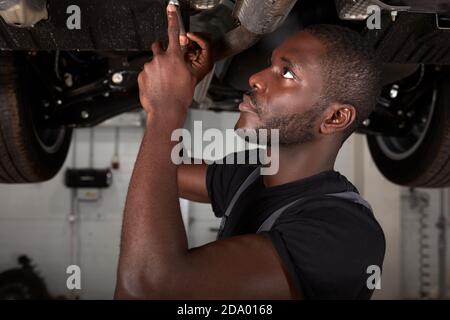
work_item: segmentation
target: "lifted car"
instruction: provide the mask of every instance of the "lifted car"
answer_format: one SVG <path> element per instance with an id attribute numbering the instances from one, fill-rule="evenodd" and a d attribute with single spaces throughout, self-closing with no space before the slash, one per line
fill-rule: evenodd
<path id="1" fill-rule="evenodd" d="M 384 90 L 376 109 L 359 130 L 367 139 L 375 163 L 387 179 L 400 185 L 420 187 L 446 187 L 450 185 L 450 0 L 247 0 L 182 0 L 180 8 L 187 29 L 196 32 L 208 32 L 211 36 L 216 64 L 215 71 L 197 87 L 193 108 L 236 111 L 243 93 L 248 90 L 248 78 L 255 72 L 266 67 L 268 58 L 275 47 L 290 34 L 311 24 L 326 23 L 347 26 L 361 33 L 373 46 L 382 65 Z M 151 57 L 150 44 L 157 40 L 167 45 L 165 0 L 0 0 L 0 142 L 0 183 L 27 183 L 44 181 L 53 178 L 64 163 L 71 141 L 72 129 L 79 127 L 91 127 L 121 113 L 141 108 L 136 79 L 143 65 Z M 370 27 L 366 20 L 373 17 L 367 8 L 374 5 L 380 9 L 379 29 Z"/>

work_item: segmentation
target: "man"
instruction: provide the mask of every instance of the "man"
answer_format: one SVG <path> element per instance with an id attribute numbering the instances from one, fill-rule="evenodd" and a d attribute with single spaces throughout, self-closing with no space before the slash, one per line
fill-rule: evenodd
<path id="1" fill-rule="evenodd" d="M 194 34 L 188 34 L 189 39 L 201 47 L 200 55 L 186 54 L 180 45 L 178 24 L 173 7 L 168 6 L 169 46 L 165 52 L 157 42 L 152 45 L 154 57 L 139 76 L 140 96 L 142 105 L 148 114 L 147 126 L 132 178 L 126 203 L 116 293 L 119 299 L 369 299 L 372 293 L 367 284 L 369 266 L 381 267 L 385 249 L 384 236 L 368 205 L 363 200 L 355 202 L 335 195 L 352 193 L 357 195 L 357 190 L 346 178 L 333 170 L 336 157 L 342 144 L 371 111 L 379 93 L 379 75 L 369 49 L 357 34 L 347 29 L 329 26 L 317 26 L 293 35 L 273 52 L 271 66 L 250 77 L 251 92 L 245 96 L 237 129 L 280 129 L 280 171 L 272 176 L 258 176 L 248 183 L 248 179 L 257 167 L 249 165 L 190 165 L 177 167 L 171 160 L 171 152 L 176 143 L 171 141 L 171 133 L 184 125 L 188 107 L 192 101 L 195 86 L 211 68 L 211 57 L 207 43 Z M 189 250 L 179 206 L 179 196 L 195 201 L 211 202 L 216 215 L 221 216 L 235 202 L 219 240 L 202 247 Z M 291 204 L 264 233 L 257 230 L 276 210 Z M 244 183 L 248 184 L 242 194 L 233 200 Z"/>

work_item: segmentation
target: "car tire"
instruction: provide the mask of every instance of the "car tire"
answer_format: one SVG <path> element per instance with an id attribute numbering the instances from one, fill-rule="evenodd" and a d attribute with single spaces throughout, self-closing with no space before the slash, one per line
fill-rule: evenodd
<path id="1" fill-rule="evenodd" d="M 450 187 L 450 78 L 444 78 L 436 79 L 434 85 L 425 95 L 421 101 L 427 101 L 419 107 L 425 107 L 429 109 L 428 117 L 423 117 L 423 123 L 425 128 L 416 141 L 407 145 L 410 147 L 402 148 L 406 141 L 400 141 L 400 138 L 381 136 L 368 136 L 368 143 L 371 154 L 376 165 L 383 175 L 389 180 L 399 185 L 413 187 L 436 188 Z"/>
<path id="2" fill-rule="evenodd" d="M 33 68 L 28 61 L 25 52 L 6 52 L 0 54 L 0 183 L 27 183 L 42 182 L 53 178 L 58 172 L 65 161 L 71 141 L 72 129 L 64 127 L 47 128 L 44 122 L 38 119 L 42 116 L 39 106 L 41 102 L 39 98 L 43 95 L 52 95 L 46 92 L 43 82 L 33 76 Z"/>

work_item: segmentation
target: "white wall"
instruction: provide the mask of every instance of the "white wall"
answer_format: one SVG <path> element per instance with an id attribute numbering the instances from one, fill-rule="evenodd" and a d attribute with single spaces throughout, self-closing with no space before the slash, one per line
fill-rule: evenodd
<path id="1" fill-rule="evenodd" d="M 66 289 L 66 267 L 74 262 L 71 252 L 71 247 L 79 258 L 75 262 L 79 264 L 82 270 L 82 290 L 76 293 L 83 299 L 111 299 L 113 292 L 120 237 L 120 230 L 123 208 L 128 184 L 143 132 L 138 128 L 121 129 L 120 146 L 121 169 L 114 173 L 114 182 L 110 189 L 103 191 L 101 199 L 94 203 L 81 203 L 79 207 L 80 215 L 72 235 L 69 219 L 71 204 L 71 193 L 63 184 L 63 171 L 53 180 L 43 184 L 19 186 L 0 185 L 0 271 L 16 266 L 15 260 L 19 254 L 26 253 L 31 257 L 45 279 L 52 294 L 70 297 L 72 293 Z M 386 233 L 388 246 L 382 285 L 383 289 L 376 294 L 376 298 L 399 298 L 399 282 L 400 262 L 399 258 L 400 228 L 399 219 L 400 211 L 399 188 L 383 179 L 373 164 L 362 136 L 357 136 L 348 141 L 340 154 L 335 168 L 353 182 L 372 205 L 376 215 Z M 219 220 L 215 219 L 209 205 L 189 203 L 189 216 L 186 221 L 191 231 L 189 237 L 191 246 L 197 246 L 215 239 L 215 233 L 209 230 L 218 226 Z M 96 128 L 95 133 L 95 144 L 94 167 L 105 168 L 110 165 L 114 149 L 114 128 Z M 203 119 L 206 127 L 215 127 L 220 129 L 233 128 L 237 114 L 205 112 L 193 110 L 190 119 Z M 77 135 L 77 167 L 84 167 L 88 166 L 89 130 L 80 130 Z M 68 155 L 67 167 L 72 165 L 72 154 Z"/>
<path id="2" fill-rule="evenodd" d="M 114 173 L 114 181 L 111 188 L 103 191 L 99 202 L 79 203 L 79 218 L 74 224 L 75 229 L 72 235 L 69 219 L 71 211 L 71 192 L 63 184 L 64 170 L 52 181 L 40 184 L 18 186 L 0 185 L 0 270 L 15 267 L 17 255 L 26 254 L 31 257 L 48 284 L 51 293 L 71 297 L 73 293 L 66 290 L 66 267 L 73 263 L 78 264 L 82 271 L 82 291 L 75 293 L 86 299 L 110 299 L 114 288 L 122 217 L 124 202 L 129 181 L 142 134 L 142 129 L 121 129 L 120 148 L 121 169 Z M 94 168 L 109 168 L 114 151 L 114 128 L 97 128 L 95 132 Z M 76 163 L 78 168 L 86 168 L 89 163 L 89 130 L 77 130 L 77 152 Z M 73 167 L 72 148 L 67 159 L 66 166 Z M 71 250 L 75 250 L 75 256 L 78 260 L 73 260 Z"/>
<path id="3" fill-rule="evenodd" d="M 439 299 L 450 297 L 450 263 L 450 248 L 448 239 L 448 235 L 450 207 L 450 189 L 416 189 L 413 194 L 406 187 L 402 191 L 402 243 L 401 247 L 402 267 L 402 293 L 405 298 L 412 299 L 424 298 Z M 441 227 L 442 226 L 447 227 L 447 233 L 445 241 L 440 244 Z M 440 279 L 440 264 L 441 258 L 444 263 L 442 267 L 444 279 Z M 441 244 L 445 254 L 441 257 L 439 251 Z M 447 221 L 447 225 L 441 223 L 442 214 Z M 446 287 L 440 288 L 440 281 L 446 283 Z"/>
<path id="4" fill-rule="evenodd" d="M 372 159 L 364 136 L 355 136 L 355 140 L 360 140 L 356 144 L 363 149 L 357 151 L 362 157 L 359 162 L 364 164 L 358 173 L 357 181 L 362 182 L 362 193 L 372 206 L 375 215 L 385 233 L 386 241 L 386 252 L 381 285 L 382 289 L 378 291 L 374 294 L 374 299 L 397 299 L 401 298 L 401 253 L 400 249 L 401 237 L 401 226 L 400 221 L 401 205 L 401 187 L 391 183 L 383 177 L 376 167 Z"/>

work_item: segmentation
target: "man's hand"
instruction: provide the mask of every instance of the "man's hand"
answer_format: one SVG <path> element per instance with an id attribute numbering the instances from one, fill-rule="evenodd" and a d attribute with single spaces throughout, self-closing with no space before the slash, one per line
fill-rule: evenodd
<path id="1" fill-rule="evenodd" d="M 143 107 L 148 114 L 152 116 L 163 114 L 165 121 L 173 119 L 184 121 L 187 109 L 192 102 L 195 86 L 197 82 L 196 76 L 189 65 L 184 58 L 184 53 L 180 45 L 179 38 L 180 33 L 176 11 L 176 7 L 172 5 L 167 6 L 169 44 L 166 51 L 163 50 L 160 43 L 156 42 L 152 44 L 153 58 L 151 62 L 145 64 L 144 69 L 139 75 L 138 80 L 140 95 L 140 100 Z"/>
<path id="2" fill-rule="evenodd" d="M 204 33 L 187 33 L 187 38 L 191 41 L 188 45 L 187 60 L 191 67 L 191 69 L 197 80 L 197 84 L 204 79 L 204 78 L 212 69 L 214 65 L 211 48 L 208 35 Z"/>

